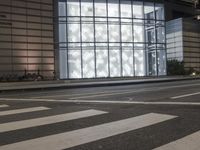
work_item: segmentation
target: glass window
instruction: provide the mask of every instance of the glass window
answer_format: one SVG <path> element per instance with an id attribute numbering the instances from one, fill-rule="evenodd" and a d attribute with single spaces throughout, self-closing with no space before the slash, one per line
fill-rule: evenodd
<path id="1" fill-rule="evenodd" d="M 93 16 L 93 3 L 92 2 L 84 1 L 86 0 L 81 0 L 81 15 L 84 16 Z"/>
<path id="2" fill-rule="evenodd" d="M 145 19 L 155 19 L 154 10 L 154 4 L 152 3 L 144 3 L 144 11 Z"/>
<path id="3" fill-rule="evenodd" d="M 97 48 L 96 49 L 96 65 L 97 77 L 108 77 L 109 72 L 108 69 L 108 51 L 107 47 L 99 47 Z"/>
<path id="4" fill-rule="evenodd" d="M 80 24 L 68 24 L 68 41 L 71 42 L 80 42 Z"/>
<path id="5" fill-rule="evenodd" d="M 82 24 L 82 42 L 94 42 L 94 31 L 93 24 L 91 23 L 87 23 L 89 24 Z"/>
<path id="6" fill-rule="evenodd" d="M 121 26 L 114 24 L 109 24 L 109 42 L 119 42 L 120 40 L 120 29 L 119 31 L 120 27 Z"/>
<path id="7" fill-rule="evenodd" d="M 121 17 L 125 17 L 132 18 L 132 14 L 131 7 L 132 9 L 131 5 L 131 1 L 121 1 L 121 5 L 120 3 L 121 9 Z"/>
<path id="8" fill-rule="evenodd" d="M 98 23 L 100 24 L 95 24 L 95 38 L 96 42 L 107 42 L 107 24 L 103 23 Z"/>
<path id="9" fill-rule="evenodd" d="M 80 4 L 79 1 L 80 0 L 68 0 L 67 3 L 67 15 L 70 16 L 80 16 L 80 5 L 78 4 Z"/>
<path id="10" fill-rule="evenodd" d="M 133 47 L 122 47 L 122 68 L 123 76 L 133 76 L 134 74 L 133 57 L 134 59 L 133 54 Z"/>
<path id="11" fill-rule="evenodd" d="M 163 4 L 155 4 L 155 8 L 156 18 L 158 20 L 164 20 L 164 8 Z"/>
<path id="12" fill-rule="evenodd" d="M 94 49 L 92 46 L 91 48 L 87 48 L 87 50 L 84 50 L 82 53 L 83 59 L 83 63 L 82 61 L 83 65 L 83 78 L 94 78 L 95 76 L 95 62 Z"/>
<path id="13" fill-rule="evenodd" d="M 107 11 L 106 0 L 95 0 L 95 16 L 106 16 L 107 15 Z"/>
<path id="14" fill-rule="evenodd" d="M 134 27 L 134 42 L 144 42 L 144 26 L 142 26 L 137 24 L 135 25 L 134 25 L 133 29 Z"/>
<path id="15" fill-rule="evenodd" d="M 143 18 L 143 2 L 139 2 L 133 1 L 133 7 L 132 5 L 133 9 L 133 18 Z"/>
<path id="16" fill-rule="evenodd" d="M 108 17 L 119 17 L 119 0 L 114 0 L 116 1 L 112 0 L 108 0 Z"/>
<path id="17" fill-rule="evenodd" d="M 66 16 L 66 3 L 64 2 L 59 2 L 59 16 Z"/>
<path id="18" fill-rule="evenodd" d="M 68 57 L 69 71 L 69 78 L 82 78 L 81 73 L 81 51 L 80 49 L 78 50 L 68 50 L 68 56 L 69 58 Z"/>

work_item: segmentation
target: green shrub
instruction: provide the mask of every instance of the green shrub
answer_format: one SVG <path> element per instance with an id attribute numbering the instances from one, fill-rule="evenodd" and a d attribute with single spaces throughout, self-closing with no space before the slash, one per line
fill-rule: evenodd
<path id="1" fill-rule="evenodd" d="M 186 73 L 186 72 L 184 68 L 184 62 L 183 61 L 173 60 L 168 60 L 167 63 L 167 69 L 168 75 L 185 75 Z"/>

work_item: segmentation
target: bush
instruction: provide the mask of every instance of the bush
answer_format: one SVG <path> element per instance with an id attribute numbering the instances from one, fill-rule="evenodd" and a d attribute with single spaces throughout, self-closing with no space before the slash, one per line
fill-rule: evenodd
<path id="1" fill-rule="evenodd" d="M 168 60 L 167 63 L 167 67 L 168 71 L 167 69 L 168 75 L 185 75 L 186 73 L 186 72 L 184 68 L 184 62 L 183 61 L 173 60 Z"/>

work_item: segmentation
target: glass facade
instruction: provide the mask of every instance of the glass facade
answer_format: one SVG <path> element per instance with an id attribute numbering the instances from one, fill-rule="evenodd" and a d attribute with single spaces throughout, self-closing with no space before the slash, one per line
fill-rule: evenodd
<path id="1" fill-rule="evenodd" d="M 117 77 L 165 75 L 166 75 L 165 26 L 164 19 L 164 9 L 162 3 L 146 2 L 141 1 L 119 0 L 59 0 L 59 55 L 60 79 L 83 78 Z"/>

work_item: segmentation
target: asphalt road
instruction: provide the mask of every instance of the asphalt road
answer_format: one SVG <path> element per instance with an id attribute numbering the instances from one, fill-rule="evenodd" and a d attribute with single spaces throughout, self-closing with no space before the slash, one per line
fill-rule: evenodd
<path id="1" fill-rule="evenodd" d="M 161 150 L 200 150 L 200 80 L 192 80 L 188 81 L 183 81 L 132 85 L 84 88 L 67 89 L 19 92 L 0 93 L 0 150 L 59 150 L 63 149 L 70 150 L 148 150 L 152 149 Z"/>

